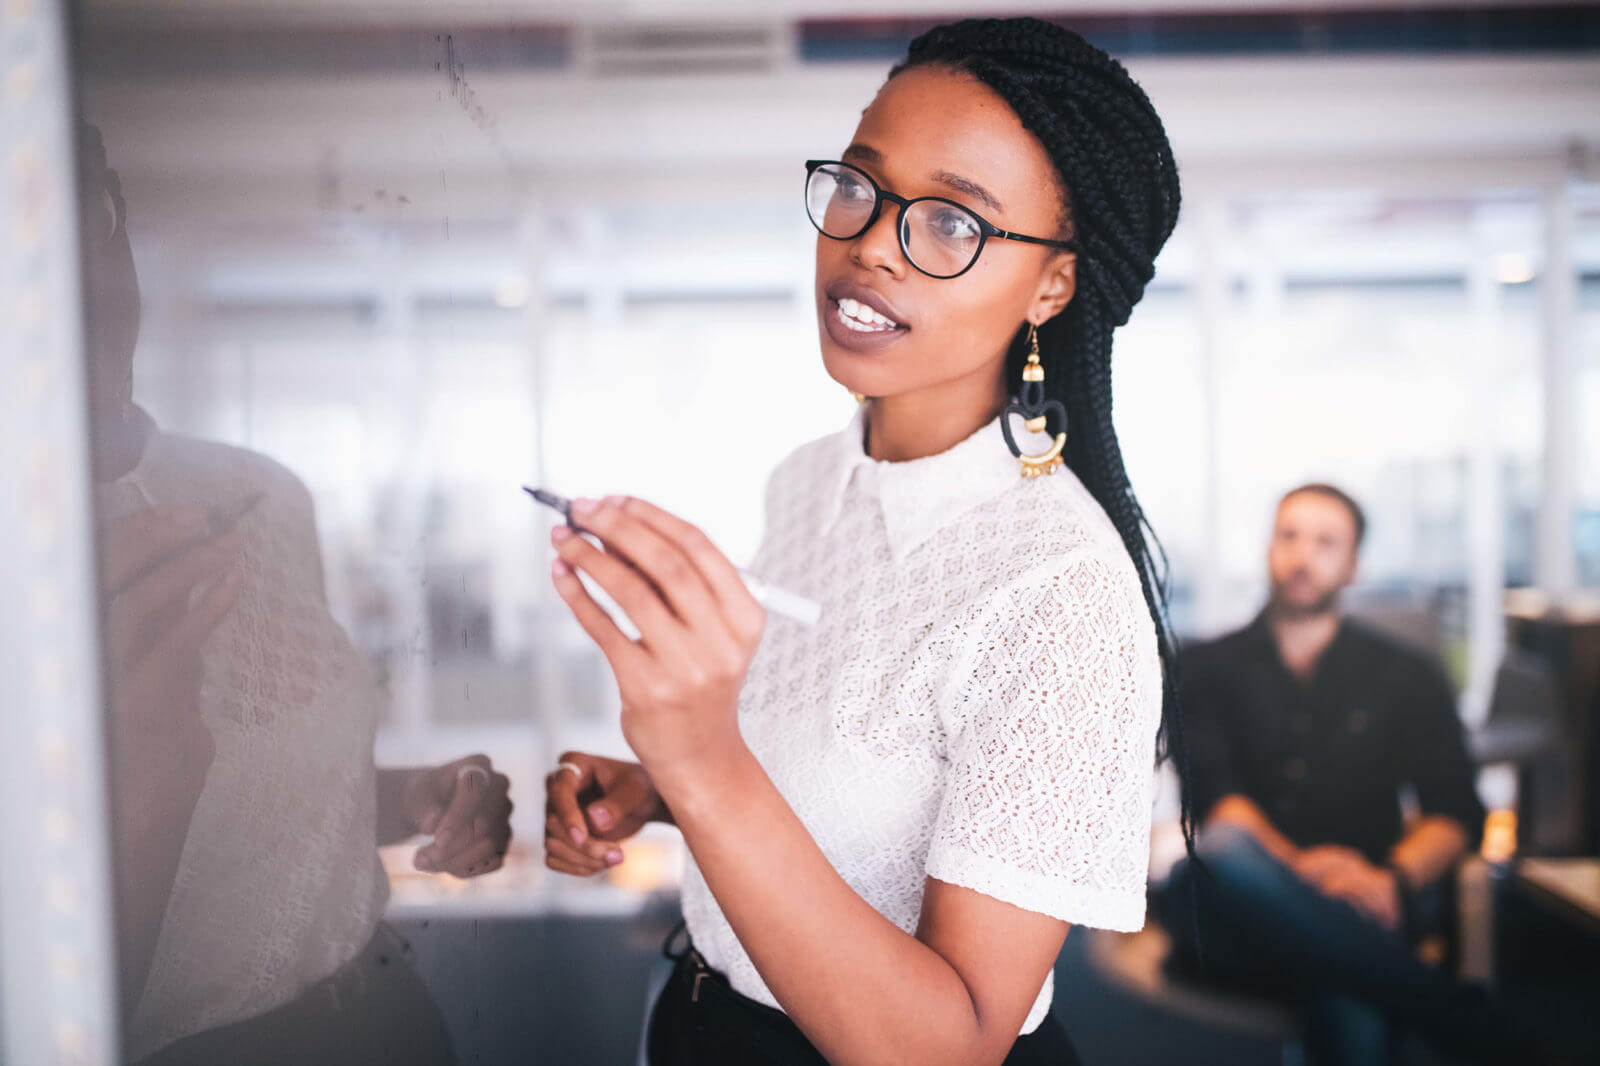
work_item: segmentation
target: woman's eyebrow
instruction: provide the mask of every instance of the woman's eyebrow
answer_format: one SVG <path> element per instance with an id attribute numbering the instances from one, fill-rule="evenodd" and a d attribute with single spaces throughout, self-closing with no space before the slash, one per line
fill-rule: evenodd
<path id="1" fill-rule="evenodd" d="M 977 183 L 953 173 L 940 170 L 931 175 L 933 180 L 953 190 L 975 197 L 996 213 L 1004 213 L 1004 208 L 998 199 Z M 855 141 L 845 149 L 840 158 L 844 161 L 854 158 L 873 163 L 882 163 L 882 154 L 875 149 Z"/>
<path id="2" fill-rule="evenodd" d="M 970 180 L 946 171 L 938 171 L 932 176 L 934 180 L 951 188 L 975 197 L 997 213 L 1003 213 L 1004 209 L 1000 202 L 982 186 Z"/>

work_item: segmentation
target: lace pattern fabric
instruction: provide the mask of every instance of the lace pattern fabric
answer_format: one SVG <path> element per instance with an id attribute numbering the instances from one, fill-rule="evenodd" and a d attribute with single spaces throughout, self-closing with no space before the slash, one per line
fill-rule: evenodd
<path id="1" fill-rule="evenodd" d="M 1162 685 L 1155 631 L 1132 563 L 1104 512 L 1068 467 L 1038 479 L 1021 479 L 996 418 L 943 453 L 904 462 L 877 462 L 864 453 L 860 409 L 842 430 L 802 445 L 776 466 L 766 486 L 764 534 L 750 568 L 758 576 L 822 602 L 822 619 L 809 629 L 771 617 L 741 693 L 738 718 L 746 742 L 840 875 L 871 905 L 907 932 L 915 932 L 928 875 L 1072 923 L 1129 931 L 1142 927 Z M 688 928 L 703 956 L 747 996 L 779 1008 L 689 857 L 682 898 Z M 1020 1031 L 1033 1032 L 1050 1008 L 1054 979 L 1048 975 Z"/>

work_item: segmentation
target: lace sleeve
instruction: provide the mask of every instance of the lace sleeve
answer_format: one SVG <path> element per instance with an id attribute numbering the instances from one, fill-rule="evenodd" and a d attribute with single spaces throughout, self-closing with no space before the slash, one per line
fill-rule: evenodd
<path id="1" fill-rule="evenodd" d="M 1074 552 L 1046 563 L 997 591 L 975 618 L 965 653 L 957 663 L 944 713 L 951 727 L 950 768 L 930 844 L 926 874 L 1073 923 L 1131 932 L 1143 927 L 1161 680 L 1153 627 L 1133 574 L 1090 552 Z"/>

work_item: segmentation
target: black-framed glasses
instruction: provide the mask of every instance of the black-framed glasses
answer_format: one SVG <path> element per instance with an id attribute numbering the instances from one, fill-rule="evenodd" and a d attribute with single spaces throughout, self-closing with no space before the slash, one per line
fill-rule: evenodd
<path id="1" fill-rule="evenodd" d="M 845 241 L 857 237 L 875 223 L 885 200 L 901 206 L 897 232 L 901 248 L 911 266 L 934 278 L 953 278 L 965 272 L 976 262 L 987 239 L 994 237 L 1079 251 L 1075 241 L 1042 238 L 1003 230 L 968 208 L 944 197 L 928 196 L 907 199 L 882 189 L 866 172 L 841 161 L 807 160 L 805 194 L 808 217 L 822 235 Z"/>
<path id="2" fill-rule="evenodd" d="M 107 246 L 111 245 L 123 223 L 122 212 L 109 189 L 101 189 L 98 196 L 86 194 L 81 208 L 80 221 L 84 237 L 93 242 L 95 246 Z"/>

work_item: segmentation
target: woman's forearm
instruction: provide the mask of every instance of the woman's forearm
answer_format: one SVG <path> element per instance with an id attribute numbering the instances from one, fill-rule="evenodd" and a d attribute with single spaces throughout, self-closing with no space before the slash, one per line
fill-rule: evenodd
<path id="1" fill-rule="evenodd" d="M 406 784 L 419 769 L 414 767 L 398 768 L 387 768 L 381 767 L 376 769 L 376 845 L 385 846 L 403 841 L 416 834 L 418 830 L 405 811 L 403 799 Z"/>
<path id="2" fill-rule="evenodd" d="M 208 734 L 148 744 L 118 736 L 112 743 L 115 800 L 113 820 L 116 893 L 115 898 L 121 1008 L 125 1018 L 131 1016 L 145 985 L 189 828 L 214 752 Z"/>
<path id="3" fill-rule="evenodd" d="M 957 971 L 939 954 L 876 911 L 841 878 L 749 750 L 742 745 L 712 771 L 683 781 L 657 780 L 657 785 L 725 917 L 773 995 L 811 1042 L 836 1066 L 915 1062 L 932 1066 L 976 1063 L 985 1043 L 972 997 Z"/>

